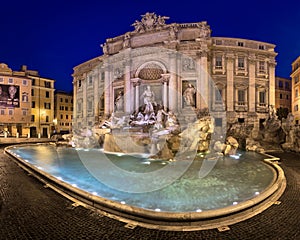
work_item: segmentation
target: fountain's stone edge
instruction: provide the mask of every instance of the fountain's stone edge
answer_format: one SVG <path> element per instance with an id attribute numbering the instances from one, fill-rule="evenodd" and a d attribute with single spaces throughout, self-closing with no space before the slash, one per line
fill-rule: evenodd
<path id="1" fill-rule="evenodd" d="M 236 219 L 239 221 L 249 218 L 261 212 L 269 207 L 283 194 L 286 184 L 286 180 L 282 168 L 277 164 L 272 162 L 275 158 L 269 155 L 265 155 L 266 157 L 265 162 L 271 166 L 272 166 L 276 173 L 274 182 L 270 187 L 260 194 L 252 199 L 239 203 L 239 204 L 215 210 L 209 210 L 201 212 L 158 212 L 131 206 L 100 197 L 76 188 L 71 185 L 60 180 L 40 170 L 9 151 L 13 146 L 9 146 L 4 149 L 5 153 L 12 157 L 16 160 L 19 166 L 29 172 L 39 180 L 62 195 L 74 201 L 79 201 L 92 207 L 109 212 L 113 214 L 140 222 L 157 222 L 158 224 L 169 225 L 179 225 L 186 225 L 191 226 L 194 230 L 196 222 L 216 221 L 220 224 L 224 218 L 228 221 L 228 217 L 230 217 L 230 223 Z M 244 212 L 246 216 L 241 216 Z M 31 144 L 23 144 L 27 146 Z"/>

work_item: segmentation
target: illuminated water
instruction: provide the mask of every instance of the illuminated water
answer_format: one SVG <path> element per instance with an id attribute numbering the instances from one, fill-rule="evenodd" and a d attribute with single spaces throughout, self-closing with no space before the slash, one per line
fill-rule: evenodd
<path id="1" fill-rule="evenodd" d="M 97 169 L 100 171 L 108 171 L 101 162 L 103 156 L 98 149 L 92 149 L 87 152 L 83 150 L 77 150 L 73 148 L 57 147 L 53 145 L 40 144 L 42 145 L 19 146 L 9 150 L 18 155 L 27 162 L 75 187 L 79 188 L 87 192 L 115 201 L 146 209 L 175 212 L 191 212 L 218 209 L 237 204 L 250 199 L 256 196 L 262 192 L 274 182 L 275 174 L 273 169 L 262 161 L 263 156 L 252 152 L 240 152 L 240 158 L 236 157 L 227 157 L 220 159 L 206 177 L 199 179 L 199 170 L 203 163 L 203 159 L 199 158 L 191 164 L 189 168 L 182 177 L 176 180 L 171 184 L 159 190 L 141 193 L 131 193 L 125 192 L 111 188 L 102 183 L 89 172 L 81 160 L 82 156 L 86 156 L 85 162 L 90 160 L 97 163 Z M 158 160 L 154 161 L 150 161 L 146 158 L 130 156 L 120 156 L 108 154 L 107 155 L 111 162 L 120 168 L 128 171 L 141 173 L 146 172 L 151 172 L 169 165 L 177 166 L 183 163 L 181 161 L 171 162 Z M 111 181 L 122 181 L 118 184 L 129 184 L 126 179 L 119 179 L 116 177 L 112 177 Z M 137 182 L 133 184 L 141 184 Z"/>

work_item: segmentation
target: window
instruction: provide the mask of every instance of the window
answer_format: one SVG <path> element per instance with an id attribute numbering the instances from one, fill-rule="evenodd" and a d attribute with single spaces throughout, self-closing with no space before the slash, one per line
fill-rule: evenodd
<path id="1" fill-rule="evenodd" d="M 8 81 L 9 84 L 12 84 L 14 82 L 12 78 L 9 78 Z"/>
<path id="2" fill-rule="evenodd" d="M 27 115 L 27 110 L 22 110 L 22 115 L 25 116 Z"/>
<path id="3" fill-rule="evenodd" d="M 263 61 L 259 61 L 259 71 L 260 73 L 264 73 L 265 71 L 265 62 Z"/>
<path id="4" fill-rule="evenodd" d="M 88 102 L 88 111 L 92 111 L 93 105 L 93 103 L 90 99 Z"/>
<path id="5" fill-rule="evenodd" d="M 71 99 L 71 103 L 73 103 L 73 99 Z"/>
<path id="6" fill-rule="evenodd" d="M 45 84 L 46 89 L 47 88 L 51 88 L 51 82 L 44 81 L 46 82 L 44 82 Z"/>
<path id="7" fill-rule="evenodd" d="M 282 94 L 280 92 L 280 99 L 282 99 Z"/>
<path id="8" fill-rule="evenodd" d="M 68 107 L 66 105 L 65 110 L 66 111 L 68 111 Z"/>
<path id="9" fill-rule="evenodd" d="M 31 107 L 34 108 L 35 108 L 35 101 L 32 101 Z"/>
<path id="10" fill-rule="evenodd" d="M 63 102 L 63 98 L 60 98 L 60 102 Z"/>
<path id="11" fill-rule="evenodd" d="M 299 76 L 295 76 L 294 81 L 295 84 L 299 82 Z"/>
<path id="12" fill-rule="evenodd" d="M 258 49 L 259 47 L 259 50 L 265 50 L 265 46 L 263 45 L 259 45 Z"/>
<path id="13" fill-rule="evenodd" d="M 68 103 L 68 99 L 66 97 L 65 102 L 66 103 Z"/>
<path id="14" fill-rule="evenodd" d="M 63 115 L 61 113 L 60 118 L 63 119 Z"/>
<path id="15" fill-rule="evenodd" d="M 222 102 L 222 89 L 216 89 L 215 92 L 215 101 L 218 102 Z"/>
<path id="16" fill-rule="evenodd" d="M 216 68 L 221 69 L 222 69 L 222 56 L 216 56 L 216 60 L 215 64 Z"/>
<path id="17" fill-rule="evenodd" d="M 35 122 L 35 115 L 31 115 L 31 122 Z"/>
<path id="18" fill-rule="evenodd" d="M 244 123 L 245 121 L 245 119 L 243 118 L 238 118 L 238 122 L 240 123 Z"/>
<path id="19" fill-rule="evenodd" d="M 31 79 L 32 83 L 32 85 L 35 85 L 35 79 Z"/>
<path id="20" fill-rule="evenodd" d="M 34 89 L 31 89 L 31 95 L 34 96 Z"/>
<path id="21" fill-rule="evenodd" d="M 283 88 L 283 82 L 281 81 L 279 81 L 279 88 Z"/>
<path id="22" fill-rule="evenodd" d="M 8 112 L 9 115 L 14 115 L 14 110 L 13 109 L 9 109 Z"/>
<path id="23" fill-rule="evenodd" d="M 101 72 L 101 80 L 103 81 L 105 78 L 105 72 Z"/>
<path id="24" fill-rule="evenodd" d="M 244 58 L 242 57 L 238 57 L 238 69 L 244 69 L 245 68 L 244 63 Z"/>
<path id="25" fill-rule="evenodd" d="M 47 109 L 51 109 L 51 103 L 46 103 L 45 101 L 44 106 L 44 108 Z"/>
<path id="26" fill-rule="evenodd" d="M 82 106 L 81 102 L 78 102 L 77 107 L 77 111 L 80 112 L 82 111 Z"/>
<path id="27" fill-rule="evenodd" d="M 46 122 L 49 122 L 49 116 L 46 116 Z"/>
<path id="28" fill-rule="evenodd" d="M 0 109 L 0 115 L 5 115 L 5 109 Z"/>
<path id="29" fill-rule="evenodd" d="M 265 104 L 265 92 L 259 92 L 259 103 L 261 104 Z"/>
<path id="30" fill-rule="evenodd" d="M 286 95 L 286 99 L 288 100 L 289 99 L 289 95 Z"/>
<path id="31" fill-rule="evenodd" d="M 93 82 L 93 78 L 91 74 L 88 78 L 88 83 L 90 86 Z"/>
<path id="32" fill-rule="evenodd" d="M 25 86 L 29 85 L 28 84 L 27 80 L 22 80 L 22 84 Z"/>
<path id="33" fill-rule="evenodd" d="M 71 115 L 71 119 L 73 119 L 73 115 Z"/>
<path id="34" fill-rule="evenodd" d="M 241 47 L 244 47 L 244 43 L 242 42 L 238 42 L 237 45 Z"/>
<path id="35" fill-rule="evenodd" d="M 66 119 L 68 119 L 68 115 L 66 115 Z"/>
<path id="36" fill-rule="evenodd" d="M 222 127 L 222 118 L 215 118 L 215 123 L 216 127 Z"/>
<path id="37" fill-rule="evenodd" d="M 64 110 L 64 106 L 60 106 L 60 110 Z"/>
<path id="38" fill-rule="evenodd" d="M 297 126 L 299 124 L 299 120 L 296 120 L 295 123 Z"/>
<path id="39" fill-rule="evenodd" d="M 4 82 L 4 79 L 2 78 L 0 78 L 0 82 Z"/>
<path id="40" fill-rule="evenodd" d="M 22 102 L 28 102 L 28 93 L 24 92 L 22 94 Z"/>
<path id="41" fill-rule="evenodd" d="M 46 98 L 49 98 L 50 97 L 50 93 L 51 92 L 47 91 L 45 93 Z"/>
<path id="42" fill-rule="evenodd" d="M 285 82 L 285 88 L 286 90 L 290 90 L 290 86 L 289 82 Z"/>
<path id="43" fill-rule="evenodd" d="M 295 91 L 295 97 L 298 97 L 299 96 L 299 92 L 297 88 Z"/>
<path id="44" fill-rule="evenodd" d="M 245 104 L 245 91 L 243 90 L 238 90 L 238 104 L 243 105 Z"/>
<path id="45" fill-rule="evenodd" d="M 80 79 L 78 82 L 78 87 L 79 89 L 82 85 L 82 83 Z"/>
<path id="46" fill-rule="evenodd" d="M 295 105 L 294 107 L 294 111 L 298 111 L 298 105 Z"/>

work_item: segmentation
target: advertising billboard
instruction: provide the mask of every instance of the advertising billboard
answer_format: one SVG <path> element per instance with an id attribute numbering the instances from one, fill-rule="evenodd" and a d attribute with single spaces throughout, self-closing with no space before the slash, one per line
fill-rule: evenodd
<path id="1" fill-rule="evenodd" d="M 20 97 L 19 86 L 15 85 L 10 85 L 0 84 L 0 106 L 9 107 L 20 107 Z"/>

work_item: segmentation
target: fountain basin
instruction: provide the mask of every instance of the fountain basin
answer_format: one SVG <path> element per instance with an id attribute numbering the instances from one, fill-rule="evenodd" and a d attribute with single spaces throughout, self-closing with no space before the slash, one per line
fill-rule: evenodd
<path id="1" fill-rule="evenodd" d="M 53 145 L 40 144 L 34 145 L 12 146 L 5 149 L 6 153 L 14 157 L 21 166 L 57 191 L 67 195 L 88 205 L 115 214 L 119 217 L 126 218 L 153 226 L 157 225 L 170 227 L 175 231 L 184 227 L 189 229 L 210 228 L 239 220 L 248 218 L 260 212 L 272 204 L 283 192 L 285 185 L 285 180 L 283 172 L 279 166 L 263 160 L 264 156 L 254 153 L 243 153 L 244 159 L 238 159 L 227 157 L 219 161 L 214 169 L 204 178 L 197 178 L 199 169 L 203 163 L 201 159 L 192 163 L 190 167 L 180 179 L 159 191 L 154 191 L 147 193 L 126 193 L 113 189 L 98 181 L 93 176 L 89 175 L 89 171 L 83 168 L 81 173 L 79 169 L 83 166 L 80 159 L 74 157 L 79 152 L 87 157 L 91 155 L 101 164 L 101 159 L 94 156 L 100 155 L 100 149 L 95 149 L 87 151 L 83 149 L 79 150 L 68 148 L 57 147 Z M 125 155 L 120 156 L 109 154 L 111 161 L 119 167 L 128 171 L 133 170 L 137 172 L 150 172 L 162 168 L 166 164 L 181 164 L 178 162 L 152 161 L 144 157 L 129 157 Z M 251 182 L 250 187 L 243 184 Z M 151 169 L 146 169 L 145 166 L 151 166 Z M 75 183 L 73 179 L 80 180 Z M 237 179 L 239 174 L 241 178 Z M 264 179 L 266 175 L 270 176 Z M 224 198 L 228 198 L 225 202 Z"/>

